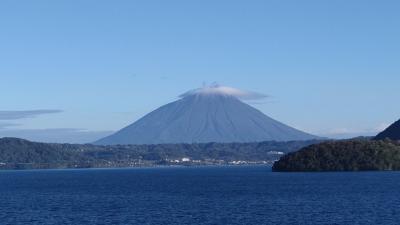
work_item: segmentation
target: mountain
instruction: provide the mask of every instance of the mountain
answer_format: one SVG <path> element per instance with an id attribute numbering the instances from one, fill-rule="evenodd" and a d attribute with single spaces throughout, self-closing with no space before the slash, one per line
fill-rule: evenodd
<path id="1" fill-rule="evenodd" d="M 161 107 L 112 135 L 95 142 L 95 144 L 102 145 L 129 144 L 151 144 L 174 143 L 207 143 L 211 142 L 226 143 L 236 142 L 241 143 L 247 142 L 278 141 L 309 140 L 319 138 L 290 127 L 267 116 L 258 110 L 243 102 L 239 98 L 243 98 L 256 95 L 253 93 L 247 93 L 233 88 L 218 86 L 212 86 L 190 91 L 182 95 L 181 99 Z"/>
<path id="2" fill-rule="evenodd" d="M 394 123 L 385 130 L 377 135 L 375 138 L 375 140 L 382 140 L 388 138 L 394 140 L 400 140 L 400 120 L 398 120 L 398 121 Z"/>

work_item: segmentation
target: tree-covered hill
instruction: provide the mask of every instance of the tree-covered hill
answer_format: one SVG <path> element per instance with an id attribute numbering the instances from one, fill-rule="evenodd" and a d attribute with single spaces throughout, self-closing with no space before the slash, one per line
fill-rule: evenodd
<path id="1" fill-rule="evenodd" d="M 73 151 L 69 151 L 66 147 L 62 145 L 58 145 L 32 142 L 21 139 L 13 138 L 2 138 L 0 141 L 0 162 L 5 163 L 40 163 L 52 161 L 54 162 L 59 161 L 67 161 L 74 160 L 79 158 L 77 152 Z"/>
<path id="2" fill-rule="evenodd" d="M 321 142 L 316 140 L 312 141 L 272 142 L 248 143 L 225 143 L 185 144 L 136 145 L 126 145 L 104 146 L 91 145 L 55 144 L 37 143 L 15 138 L 0 138 L 0 169 L 53 168 L 120 167 L 166 165 L 185 164 L 185 165 L 223 164 L 233 163 L 266 162 L 271 163 L 286 153 L 295 151 L 305 146 Z"/>
<path id="3" fill-rule="evenodd" d="M 331 141 L 313 145 L 306 147 L 299 151 L 287 154 L 274 164 L 273 171 L 290 172 L 303 171 L 307 172 L 316 171 L 366 171 L 389 170 L 400 170 L 400 146 L 399 142 L 388 140 L 370 141 L 372 140 L 350 140 L 346 141 Z"/>

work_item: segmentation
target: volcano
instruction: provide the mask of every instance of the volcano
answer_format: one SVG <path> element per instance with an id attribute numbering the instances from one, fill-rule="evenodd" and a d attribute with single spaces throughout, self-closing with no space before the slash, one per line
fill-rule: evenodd
<path id="1" fill-rule="evenodd" d="M 288 126 L 267 116 L 260 111 L 243 102 L 242 100 L 251 97 L 264 97 L 259 94 L 241 91 L 237 89 L 215 85 L 194 90 L 181 95 L 179 100 L 163 106 L 148 114 L 134 123 L 113 134 L 98 141 L 94 144 L 103 145 L 128 144 L 154 144 L 177 143 L 207 143 L 211 142 L 226 143 L 238 142 L 236 143 L 270 141 L 286 141 L 318 139 L 319 138 Z"/>

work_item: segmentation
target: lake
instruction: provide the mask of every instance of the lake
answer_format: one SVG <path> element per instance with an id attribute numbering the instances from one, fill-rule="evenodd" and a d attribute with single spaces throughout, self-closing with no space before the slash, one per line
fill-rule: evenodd
<path id="1" fill-rule="evenodd" d="M 117 169 L 57 170 L 29 171 L 0 171 L 0 224 L 74 224 L 239 224 L 391 224 L 400 224 L 400 172 L 290 173 L 273 173 L 268 166 L 239 167 L 197 167 L 180 168 L 174 167 L 154 168 Z"/>

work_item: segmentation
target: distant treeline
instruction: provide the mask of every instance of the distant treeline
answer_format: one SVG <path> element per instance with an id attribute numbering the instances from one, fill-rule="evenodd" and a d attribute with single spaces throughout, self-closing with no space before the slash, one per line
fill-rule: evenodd
<path id="1" fill-rule="evenodd" d="M 225 143 L 189 144 L 170 144 L 148 145 L 122 145 L 108 146 L 65 144 L 57 144 L 37 143 L 15 138 L 2 138 L 0 141 L 0 168 L 7 169 L 50 168 L 75 168 L 98 167 L 116 167 L 135 166 L 158 165 L 167 165 L 174 161 L 184 158 L 188 158 L 197 163 L 208 163 L 238 161 L 273 161 L 278 159 L 282 155 L 278 152 L 286 153 L 296 151 L 306 146 L 321 142 L 317 140 L 305 141 L 276 142 L 244 143 Z"/>
<path id="2" fill-rule="evenodd" d="M 274 164 L 273 171 L 292 172 L 323 171 L 366 171 L 389 170 L 400 170 L 400 142 L 387 139 L 385 140 L 361 140 L 331 141 L 308 146 L 299 151 L 287 154 Z"/>

